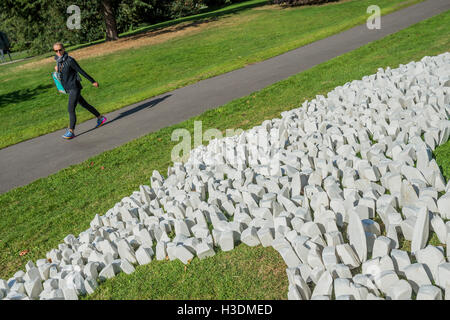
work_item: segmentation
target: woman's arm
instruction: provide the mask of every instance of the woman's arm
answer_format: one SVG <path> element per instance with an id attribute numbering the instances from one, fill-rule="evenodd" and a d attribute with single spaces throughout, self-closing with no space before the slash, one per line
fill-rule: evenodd
<path id="1" fill-rule="evenodd" d="M 75 70 L 82 75 L 92 83 L 96 83 L 96 81 L 88 74 L 82 69 L 76 61 L 77 60 L 73 59 L 74 58 L 70 59 L 70 66 Z"/>

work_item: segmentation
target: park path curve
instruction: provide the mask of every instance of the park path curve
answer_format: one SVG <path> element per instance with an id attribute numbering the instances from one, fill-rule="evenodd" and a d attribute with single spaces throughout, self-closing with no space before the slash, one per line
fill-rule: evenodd
<path id="1" fill-rule="evenodd" d="M 428 0 L 381 17 L 381 29 L 369 30 L 365 23 L 340 33 L 304 46 L 264 61 L 211 78 L 199 82 L 143 101 L 106 114 L 109 122 L 99 129 L 92 130 L 96 123 L 95 119 L 77 125 L 78 138 L 66 142 L 61 137 L 64 129 L 22 142 L 0 150 L 0 194 L 15 188 L 26 185 L 38 179 L 55 173 L 67 167 L 84 161 L 91 157 L 112 149 L 132 140 L 165 127 L 176 124 L 233 100 L 245 96 L 314 66 L 405 28 L 450 9 L 450 0 Z"/>

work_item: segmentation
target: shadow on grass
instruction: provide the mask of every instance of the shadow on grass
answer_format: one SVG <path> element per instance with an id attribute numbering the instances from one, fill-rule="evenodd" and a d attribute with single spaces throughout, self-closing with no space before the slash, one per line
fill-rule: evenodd
<path id="1" fill-rule="evenodd" d="M 127 35 L 126 37 L 120 38 L 121 41 L 125 41 L 136 40 L 142 38 L 150 37 L 164 34 L 168 34 L 180 31 L 190 27 L 196 27 L 214 21 L 218 20 L 217 16 L 212 18 L 208 18 L 200 20 L 193 21 L 189 23 L 181 24 L 170 29 L 168 29 L 165 27 L 158 28 L 156 29 L 143 31 L 132 35 Z M 151 32 L 151 34 L 148 33 Z"/>
<path id="2" fill-rule="evenodd" d="M 8 104 L 30 100 L 44 91 L 45 91 L 53 86 L 50 84 L 42 85 L 42 84 L 32 88 L 22 89 L 3 94 L 0 95 L 0 108 L 6 107 Z"/>
<path id="3" fill-rule="evenodd" d="M 125 111 L 121 113 L 111 120 L 106 122 L 103 126 L 109 125 L 114 122 L 120 119 L 145 109 L 151 108 L 163 101 L 171 96 L 171 94 L 170 94 L 165 95 L 165 96 L 148 101 L 140 104 L 129 110 Z M 92 128 L 88 130 L 80 133 L 76 135 L 79 136 L 90 132 L 97 128 Z"/>

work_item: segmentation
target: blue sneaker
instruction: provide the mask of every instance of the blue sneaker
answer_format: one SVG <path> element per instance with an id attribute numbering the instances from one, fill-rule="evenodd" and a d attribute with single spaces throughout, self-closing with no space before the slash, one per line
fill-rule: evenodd
<path id="1" fill-rule="evenodd" d="M 97 119 L 97 124 L 95 128 L 97 128 L 103 125 L 107 120 L 107 118 L 103 116 L 101 117 L 103 118 Z"/>
<path id="2" fill-rule="evenodd" d="M 75 137 L 75 134 L 68 129 L 66 129 L 66 133 L 62 136 L 64 139 L 71 139 Z"/>

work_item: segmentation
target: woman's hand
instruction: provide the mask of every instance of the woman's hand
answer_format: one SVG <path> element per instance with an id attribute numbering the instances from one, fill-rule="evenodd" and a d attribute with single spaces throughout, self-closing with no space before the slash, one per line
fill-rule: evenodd
<path id="1" fill-rule="evenodd" d="M 98 82 L 94 82 L 93 85 L 93 86 L 98 88 L 99 86 Z"/>
<path id="2" fill-rule="evenodd" d="M 56 65 L 55 68 L 56 73 L 58 70 Z"/>

